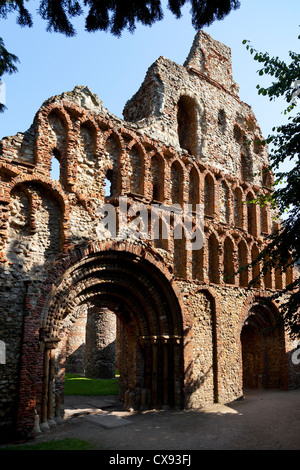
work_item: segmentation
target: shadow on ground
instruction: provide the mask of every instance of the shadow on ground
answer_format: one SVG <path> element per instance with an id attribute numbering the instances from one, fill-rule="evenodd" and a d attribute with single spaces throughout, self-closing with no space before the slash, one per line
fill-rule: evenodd
<path id="1" fill-rule="evenodd" d="M 94 449 L 125 450 L 289 450 L 300 450 L 300 390 L 287 391 L 269 390 L 267 391 L 246 391 L 244 399 L 225 405 L 217 404 L 201 410 L 168 410 L 136 412 L 124 411 L 120 402 L 114 396 L 102 397 L 67 397 L 65 405 L 65 419 L 63 424 L 58 425 L 36 439 L 39 442 L 67 438 L 83 439 L 93 445 Z"/>

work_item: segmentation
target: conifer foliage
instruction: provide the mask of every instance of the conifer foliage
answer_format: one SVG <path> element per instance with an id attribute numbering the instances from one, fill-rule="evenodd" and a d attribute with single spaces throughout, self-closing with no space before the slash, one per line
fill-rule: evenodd
<path id="1" fill-rule="evenodd" d="M 272 129 L 273 134 L 260 144 L 270 144 L 270 166 L 268 170 L 274 172 L 274 181 L 270 186 L 268 194 L 262 194 L 255 202 L 262 205 L 269 203 L 276 209 L 283 220 L 279 227 L 269 236 L 267 245 L 255 262 L 262 265 L 261 276 L 269 269 L 279 269 L 284 272 L 288 271 L 296 266 L 295 275 L 283 291 L 278 291 L 271 297 L 280 301 L 282 314 L 280 318 L 290 330 L 294 337 L 300 337 L 300 280 L 299 276 L 300 266 L 300 111 L 300 54 L 289 50 L 289 62 L 287 63 L 278 57 L 272 57 L 267 53 L 257 52 L 247 40 L 243 40 L 246 47 L 262 67 L 258 71 L 259 76 L 269 76 L 273 83 L 268 87 L 257 85 L 258 93 L 267 97 L 272 101 L 280 98 L 285 100 L 285 108 L 282 113 L 287 118 L 285 123 Z M 288 297 L 283 296 L 288 293 Z"/>
<path id="2" fill-rule="evenodd" d="M 40 0 L 38 10 L 39 15 L 46 21 L 46 30 L 50 32 L 59 32 L 69 37 L 76 36 L 76 31 L 72 23 L 74 17 L 85 15 L 85 28 L 87 32 L 104 31 L 109 32 L 113 35 L 118 36 L 126 29 L 133 33 L 138 22 L 148 27 L 163 19 L 163 9 L 160 0 L 135 0 L 129 1 L 115 0 Z M 182 14 L 182 9 L 185 4 L 190 4 L 192 25 L 197 29 L 207 26 L 216 20 L 221 20 L 234 9 L 239 8 L 240 4 L 238 0 L 168 0 L 168 9 L 179 19 Z M 17 15 L 17 23 L 21 26 L 33 27 L 32 16 L 26 7 L 29 0 L 0 0 L 0 18 L 4 19 L 14 11 Z M 2 38 L 0 38 L 0 79 L 4 73 L 10 74 L 17 71 L 16 64 L 19 58 L 7 51 Z M 4 110 L 6 106 L 0 105 L 0 112 Z"/>

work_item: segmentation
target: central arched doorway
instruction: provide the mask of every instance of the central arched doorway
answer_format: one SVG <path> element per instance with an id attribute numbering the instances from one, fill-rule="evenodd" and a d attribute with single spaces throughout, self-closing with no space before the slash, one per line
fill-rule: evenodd
<path id="1" fill-rule="evenodd" d="M 170 282 L 159 268 L 145 257 L 125 251 L 106 250 L 86 256 L 63 273 L 52 288 L 43 312 L 40 333 L 44 345 L 43 388 L 42 398 L 40 402 L 41 422 L 46 422 L 54 414 L 55 399 L 63 400 L 66 342 L 70 328 L 84 309 L 92 316 L 95 325 L 105 311 L 115 315 L 119 325 L 118 338 L 118 366 L 120 373 L 120 384 L 119 389 L 120 399 L 125 402 L 130 395 L 130 404 L 136 409 L 143 407 L 154 408 L 164 406 L 183 407 L 183 338 L 181 306 Z M 96 360 L 93 365 L 97 368 Z"/>
<path id="2" fill-rule="evenodd" d="M 266 303 L 258 302 L 250 310 L 241 332 L 242 365 L 243 375 L 243 389 L 279 389 L 286 388 L 286 367 L 285 348 L 284 331 L 282 326 L 278 326 L 276 322 L 278 315 L 273 306 Z"/>

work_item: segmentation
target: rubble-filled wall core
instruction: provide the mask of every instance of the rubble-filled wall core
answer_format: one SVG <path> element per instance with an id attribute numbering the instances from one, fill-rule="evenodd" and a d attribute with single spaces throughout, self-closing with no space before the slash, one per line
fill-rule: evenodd
<path id="1" fill-rule="evenodd" d="M 245 387 L 293 388 L 300 386 L 300 372 L 290 358 L 296 346 L 283 328 L 273 329 L 281 307 L 266 300 L 269 293 L 282 288 L 292 280 L 294 272 L 269 272 L 250 289 L 247 283 L 256 276 L 256 267 L 236 274 L 237 270 L 255 259 L 265 243 L 265 235 L 275 230 L 279 222 L 269 206 L 261 207 L 250 202 L 261 192 L 267 192 L 273 175 L 264 172 L 268 165 L 267 147 L 257 145 L 262 135 L 251 107 L 241 101 L 238 94 L 239 88 L 232 78 L 230 49 L 201 31 L 196 36 L 188 57 L 182 66 L 161 57 L 150 67 L 139 90 L 126 104 L 122 120 L 111 114 L 87 87 L 80 86 L 47 100 L 38 111 L 29 130 L 0 141 L 0 214 L 1 218 L 0 301 L 0 410 L 1 436 L 32 436 L 37 426 L 44 431 L 62 416 L 65 371 L 78 371 L 93 376 L 111 375 L 116 366 L 120 374 L 120 397 L 126 407 L 138 409 L 163 407 L 196 408 L 216 402 L 227 403 L 243 396 Z M 187 242 L 187 233 L 175 237 L 176 211 L 188 204 L 192 228 L 202 241 L 197 249 Z M 153 208 L 173 207 L 169 222 L 159 214 L 153 218 Z M 116 230 L 98 223 L 109 214 L 115 223 Z M 59 164 L 59 179 L 52 178 L 52 167 L 55 161 Z M 202 216 L 199 228 L 198 210 L 200 206 Z M 123 224 L 124 206 L 128 224 Z"/>

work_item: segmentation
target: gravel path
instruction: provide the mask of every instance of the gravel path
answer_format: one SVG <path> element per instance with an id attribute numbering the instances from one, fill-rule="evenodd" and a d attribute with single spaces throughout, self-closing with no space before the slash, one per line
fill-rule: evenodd
<path id="1" fill-rule="evenodd" d="M 214 405 L 204 410 L 182 411 L 170 410 L 135 412 L 124 411 L 114 397 L 98 397 L 68 397 L 66 401 L 66 418 L 63 423 L 53 428 L 47 433 L 41 435 L 37 441 L 67 438 L 77 438 L 90 442 L 95 449 L 124 450 L 169 450 L 173 451 L 198 450 L 300 450 L 300 389 L 289 391 L 250 391 L 245 394 L 245 398 L 228 405 Z"/>

